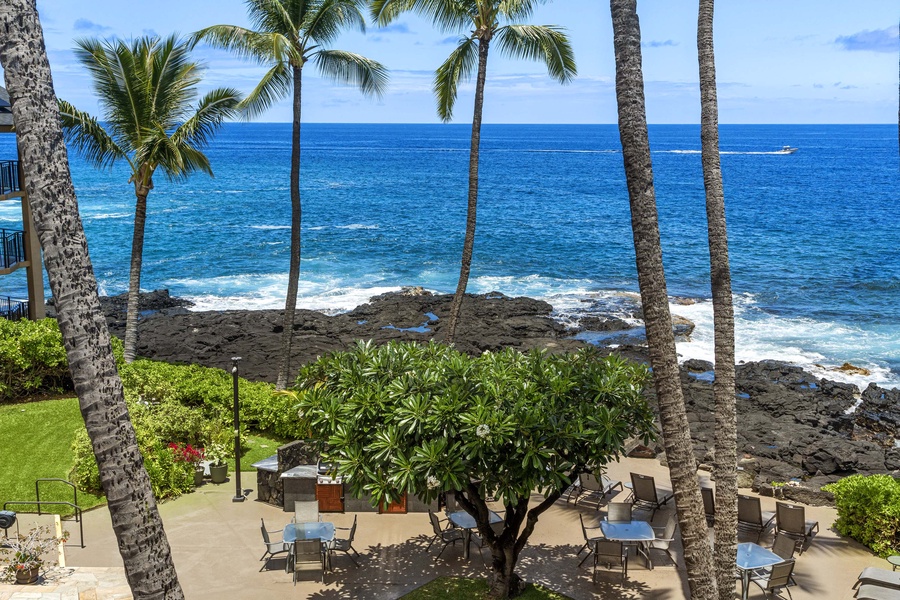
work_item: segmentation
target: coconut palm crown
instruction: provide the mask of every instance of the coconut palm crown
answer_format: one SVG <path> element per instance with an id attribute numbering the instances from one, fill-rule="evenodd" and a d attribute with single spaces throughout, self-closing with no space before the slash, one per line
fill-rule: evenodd
<path id="1" fill-rule="evenodd" d="M 387 86 L 387 71 L 380 63 L 354 53 L 326 48 L 346 27 L 365 32 L 365 18 L 360 9 L 365 0 L 247 0 L 248 13 L 254 29 L 230 25 L 217 25 L 205 28 L 192 35 L 194 45 L 202 41 L 269 67 L 256 87 L 247 96 L 241 105 L 249 118 L 258 115 L 292 92 L 293 118 L 290 188 L 292 211 L 290 265 L 283 323 L 279 371 L 276 385 L 280 390 L 286 387 L 290 372 L 292 336 L 300 269 L 302 207 L 299 187 L 301 98 L 302 71 L 305 64 L 311 60 L 321 75 L 336 82 L 353 85 L 368 95 L 381 95 Z"/>
<path id="2" fill-rule="evenodd" d="M 471 266 L 476 223 L 480 137 L 488 55 L 490 46 L 495 43 L 501 53 L 509 57 L 540 61 L 545 64 L 551 77 L 561 83 L 568 83 L 576 74 L 574 55 L 563 28 L 551 25 L 543 26 L 516 24 L 529 18 L 537 5 L 549 0 L 371 0 L 371 15 L 380 25 L 387 25 L 408 10 L 430 19 L 440 31 L 460 33 L 459 42 L 448 58 L 436 70 L 433 83 L 439 117 L 446 123 L 452 119 L 460 83 L 477 72 L 470 152 L 467 218 L 459 279 L 450 312 L 445 341 L 453 343 Z"/>
<path id="3" fill-rule="evenodd" d="M 59 101 L 61 121 L 67 141 L 89 161 L 102 169 L 123 160 L 128 163 L 136 197 L 135 219 L 129 285 L 124 358 L 129 362 L 134 359 L 137 339 L 138 305 L 147 195 L 153 187 L 153 177 L 158 168 L 170 179 L 178 180 L 198 171 L 212 175 L 210 164 L 203 150 L 224 120 L 236 116 L 241 94 L 233 88 L 216 88 L 197 100 L 203 65 L 191 60 L 189 44 L 174 35 L 162 39 L 155 36 L 140 37 L 131 41 L 86 39 L 77 40 L 76 56 L 90 73 L 103 115 L 102 121 L 63 100 Z"/>

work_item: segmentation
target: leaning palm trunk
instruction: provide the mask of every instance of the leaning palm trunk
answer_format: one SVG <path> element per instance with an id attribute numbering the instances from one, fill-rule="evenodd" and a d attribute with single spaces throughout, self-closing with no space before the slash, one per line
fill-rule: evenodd
<path id="1" fill-rule="evenodd" d="M 293 333 L 299 283 L 301 255 L 301 235 L 302 209 L 300 189 L 301 141 L 301 97 L 302 67 L 293 66 L 293 113 L 290 185 L 291 207 L 291 237 L 289 275 L 284 314 L 281 344 L 281 354 L 276 385 L 276 389 L 282 390 L 286 388 L 289 380 Z"/>
<path id="2" fill-rule="evenodd" d="M 480 143 L 486 70 L 489 48 L 489 40 L 482 38 L 479 42 L 479 60 L 472 127 L 470 151 L 468 197 L 466 227 L 461 263 L 460 275 L 451 307 L 447 333 L 444 340 L 448 343 L 453 343 L 457 328 L 471 267 L 477 218 L 478 179 Z"/>
<path id="3" fill-rule="evenodd" d="M 712 557 L 701 497 L 696 477 L 697 464 L 694 454 L 681 386 L 663 266 L 647 127 L 641 66 L 640 31 L 635 0 L 611 0 L 616 66 L 616 86 L 619 126 L 631 211 L 637 269 L 648 347 L 664 440 L 684 547 L 684 554 L 692 600 L 712 600 L 717 597 Z"/>
<path id="4" fill-rule="evenodd" d="M 714 386 L 716 428 L 714 477 L 716 482 L 715 565 L 718 590 L 721 600 L 733 599 L 733 584 L 737 537 L 737 482 L 734 320 L 730 274 L 725 207 L 719 151 L 717 98 L 713 30 L 714 0 L 699 0 L 698 45 L 701 115 L 702 160 L 705 183 L 714 321 L 715 353 L 715 375 Z"/>
<path id="5" fill-rule="evenodd" d="M 146 219 L 147 199 L 151 186 L 145 185 L 140 181 L 135 181 L 136 203 L 129 281 L 129 288 L 127 300 L 126 327 L 124 345 L 124 359 L 126 363 L 132 362 L 136 357 L 138 334 L 138 327 L 140 312 L 140 286 L 142 262 L 142 254 Z M 143 175 L 144 167 L 139 175 Z"/>
<path id="6" fill-rule="evenodd" d="M 126 575 L 136 600 L 179 600 L 183 598 L 170 551 L 129 417 L 111 348 L 109 333 L 103 316 L 78 210 L 61 129 L 58 107 L 34 0 L 9 0 L 0 4 L 0 58 L 10 96 L 29 197 L 57 310 L 57 316 L 82 414 L 92 443 Z"/>

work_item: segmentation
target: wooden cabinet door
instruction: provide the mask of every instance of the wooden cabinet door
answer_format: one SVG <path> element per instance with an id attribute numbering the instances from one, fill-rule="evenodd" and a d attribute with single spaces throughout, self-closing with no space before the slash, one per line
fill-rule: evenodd
<path id="1" fill-rule="evenodd" d="M 316 493 L 319 504 L 319 512 L 344 512 L 344 507 L 343 488 L 342 484 L 317 484 Z"/>
<path id="2" fill-rule="evenodd" d="M 398 502 L 394 502 L 387 504 L 382 503 L 381 509 L 381 513 L 386 514 L 407 514 L 407 497 L 404 493 Z"/>

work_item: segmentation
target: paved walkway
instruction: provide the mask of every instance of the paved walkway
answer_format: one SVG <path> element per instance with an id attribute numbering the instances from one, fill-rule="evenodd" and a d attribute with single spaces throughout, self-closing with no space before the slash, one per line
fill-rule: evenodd
<path id="1" fill-rule="evenodd" d="M 87 567 L 65 568 L 55 567 L 43 573 L 39 585 L 28 586 L 0 584 L 0 600 L 131 600 L 132 596 L 131 591 L 126 581 L 123 567 Z"/>
<path id="2" fill-rule="evenodd" d="M 325 582 L 303 581 L 294 586 L 281 558 L 270 562 L 270 569 L 259 572 L 263 547 L 259 527 L 263 518 L 268 529 L 279 529 L 290 520 L 291 514 L 255 500 L 253 490 L 245 503 L 232 503 L 233 482 L 215 486 L 207 483 L 194 493 L 159 506 L 185 595 L 192 600 L 292 599 L 335 600 L 341 599 L 390 600 L 441 575 L 486 576 L 490 556 L 473 546 L 471 560 L 464 560 L 461 547 L 450 546 L 436 562 L 437 545 L 425 551 L 432 535 L 426 514 L 386 515 L 360 512 L 355 546 L 361 554 L 359 569 L 341 552 L 334 556 L 334 571 L 327 574 Z M 592 505 L 557 503 L 541 517 L 516 569 L 527 580 L 545 585 L 578 600 L 601 598 L 675 600 L 689 597 L 680 544 L 675 546 L 676 566 L 661 552 L 654 552 L 655 570 L 649 571 L 640 559 L 629 560 L 628 579 L 622 583 L 620 574 L 598 571 L 598 582 L 593 584 L 588 563 L 580 569 L 575 554 L 583 542 L 578 515 L 593 523 L 605 512 Z M 830 528 L 836 515 L 832 508 L 807 508 L 807 516 L 820 522 L 821 530 L 807 551 L 797 558 L 795 577 L 798 585 L 790 588 L 794 600 L 852 600 L 852 586 L 858 573 L 866 566 L 889 568 L 889 564 L 855 542 L 838 537 Z M 9 595 L 8 587 L 0 587 L 0 600 L 40 599 L 49 600 L 129 598 L 121 595 L 121 562 L 106 508 L 85 513 L 85 549 L 67 547 L 67 565 L 79 567 L 78 577 L 96 576 L 99 584 L 95 595 L 66 596 L 47 585 L 29 588 L 29 592 L 41 591 L 43 595 Z M 609 467 L 611 477 L 628 482 L 630 470 L 655 476 L 659 487 L 668 487 L 668 472 L 654 460 L 629 459 Z M 354 513 L 322 515 L 340 527 L 350 527 Z M 245 488 L 254 488 L 255 474 L 244 474 Z M 774 510 L 774 499 L 762 498 L 763 510 Z M 658 512 L 653 524 L 662 525 L 669 512 Z M 760 543 L 771 546 L 772 534 L 767 534 Z M 750 598 L 763 597 L 754 585 Z M 30 517 L 22 515 L 23 527 Z"/>

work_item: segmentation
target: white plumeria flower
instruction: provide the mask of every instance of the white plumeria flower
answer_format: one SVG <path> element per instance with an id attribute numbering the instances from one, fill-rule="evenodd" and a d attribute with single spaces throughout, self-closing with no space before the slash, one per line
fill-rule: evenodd
<path id="1" fill-rule="evenodd" d="M 426 484 L 428 489 L 436 489 L 440 487 L 441 483 L 439 479 L 432 475 L 428 475 Z"/>
<path id="2" fill-rule="evenodd" d="M 477 425 L 476 432 L 477 437 L 484 439 L 489 436 L 491 431 L 489 426 L 485 424 Z"/>

